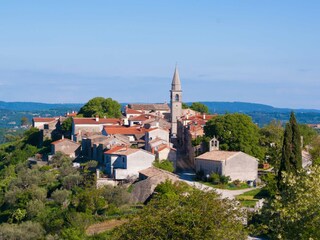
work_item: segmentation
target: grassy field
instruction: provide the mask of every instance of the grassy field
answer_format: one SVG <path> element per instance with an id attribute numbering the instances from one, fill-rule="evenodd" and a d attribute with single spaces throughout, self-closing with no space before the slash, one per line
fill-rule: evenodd
<path id="1" fill-rule="evenodd" d="M 237 196 L 236 198 L 243 206 L 248 207 L 253 207 L 255 206 L 257 201 L 260 199 L 267 197 L 267 191 L 263 189 L 257 188 L 259 189 L 254 189 L 250 191 L 249 191 Z"/>
<path id="2" fill-rule="evenodd" d="M 233 190 L 237 190 L 249 188 L 248 184 L 244 183 L 239 184 L 241 185 L 236 185 L 232 183 L 224 184 L 214 184 L 209 182 L 199 181 L 201 183 L 208 186 L 215 188 L 222 189 Z"/>

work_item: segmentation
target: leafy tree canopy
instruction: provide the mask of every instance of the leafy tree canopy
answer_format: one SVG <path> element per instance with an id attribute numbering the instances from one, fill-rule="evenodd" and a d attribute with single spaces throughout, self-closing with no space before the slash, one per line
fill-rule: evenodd
<path id="1" fill-rule="evenodd" d="M 186 103 L 182 103 L 182 109 L 188 109 L 189 107 Z"/>
<path id="2" fill-rule="evenodd" d="M 85 117 L 94 117 L 98 115 L 99 117 L 118 118 L 121 116 L 121 105 L 116 101 L 111 98 L 95 97 L 87 102 L 80 110 L 78 115 L 82 115 Z"/>
<path id="3" fill-rule="evenodd" d="M 72 128 L 72 118 L 70 117 L 68 118 L 64 121 L 63 122 L 61 126 L 61 129 L 65 132 L 71 132 Z"/>
<path id="4" fill-rule="evenodd" d="M 197 112 L 209 114 L 209 110 L 207 106 L 199 102 L 193 102 L 190 107 L 190 109 L 194 110 L 195 111 L 199 111 Z"/>
<path id="5" fill-rule="evenodd" d="M 318 184 L 320 181 L 320 166 L 315 166 L 308 170 L 309 171 L 303 170 L 298 171 L 298 174 L 292 173 L 283 173 L 283 181 L 284 187 L 282 192 L 274 198 L 265 203 L 260 214 L 254 218 L 255 225 L 253 225 L 253 229 L 262 229 L 266 230 L 259 233 L 265 233 L 272 239 L 320 239 L 320 217 L 319 213 L 320 209 L 320 185 Z"/>
<path id="6" fill-rule="evenodd" d="M 242 151 L 248 154 L 256 157 L 260 159 L 263 159 L 264 154 L 262 149 L 259 144 L 259 129 L 252 121 L 250 117 L 244 114 L 234 113 L 236 114 L 227 114 L 218 116 L 209 120 L 204 128 L 205 135 L 211 138 L 215 136 L 219 139 L 220 143 L 220 149 L 223 150 L 238 151 Z"/>
<path id="7" fill-rule="evenodd" d="M 174 185 L 167 182 L 162 185 L 167 185 L 165 188 L 159 187 L 162 191 L 167 190 L 163 193 L 160 193 L 136 216 L 131 219 L 127 224 L 123 225 L 114 232 L 113 239 L 197 239 L 247 239 L 247 235 L 242 224 L 241 220 L 243 216 L 241 211 L 234 201 L 221 200 L 215 192 L 203 192 L 199 190 L 191 189 L 187 193 L 180 190 L 187 188 L 179 186 L 181 183 Z"/>
<path id="8" fill-rule="evenodd" d="M 305 124 L 298 124 L 300 133 L 303 138 L 303 147 L 310 144 L 316 137 L 318 134 L 316 130 L 312 128 Z"/>
<path id="9" fill-rule="evenodd" d="M 260 145 L 266 149 L 266 158 L 265 160 L 269 163 L 274 166 L 276 171 L 279 169 L 280 162 L 281 158 L 281 152 L 283 140 L 283 136 L 284 130 L 280 121 L 274 121 L 260 129 Z"/>

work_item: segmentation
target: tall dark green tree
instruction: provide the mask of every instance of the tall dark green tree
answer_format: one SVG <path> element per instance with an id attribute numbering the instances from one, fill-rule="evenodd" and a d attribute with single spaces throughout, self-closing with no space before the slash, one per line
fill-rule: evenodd
<path id="1" fill-rule="evenodd" d="M 298 124 L 295 117 L 294 113 L 292 111 L 289 122 L 286 125 L 284 135 L 282 151 L 282 155 L 278 175 L 278 186 L 281 187 L 282 180 L 284 171 L 289 173 L 293 173 L 296 174 L 298 170 L 302 169 L 302 165 L 301 142 L 301 137 Z"/>

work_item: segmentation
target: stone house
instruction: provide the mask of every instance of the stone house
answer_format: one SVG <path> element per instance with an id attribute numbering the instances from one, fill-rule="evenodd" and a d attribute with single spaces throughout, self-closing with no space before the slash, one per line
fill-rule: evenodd
<path id="1" fill-rule="evenodd" d="M 113 118 L 101 118 L 97 117 L 95 118 L 73 118 L 72 123 L 72 136 L 75 141 L 82 141 L 81 137 L 83 133 L 101 133 L 103 129 L 104 126 L 119 126 L 123 123 L 121 119 Z"/>
<path id="2" fill-rule="evenodd" d="M 81 146 L 80 144 L 69 139 L 63 138 L 62 139 L 55 141 L 51 143 L 51 151 L 52 155 L 56 154 L 57 152 L 61 152 L 67 155 L 71 158 L 76 158 L 80 155 L 81 151 Z"/>
<path id="3" fill-rule="evenodd" d="M 83 136 L 82 135 L 82 140 L 81 144 L 82 148 L 82 155 L 88 159 L 98 160 L 99 164 L 103 162 L 104 154 L 105 151 L 110 149 L 115 146 L 125 145 L 130 147 L 130 143 L 128 138 L 124 136 L 120 135 L 111 135 L 107 136 L 100 134 L 93 134 L 95 135 Z"/>
<path id="4" fill-rule="evenodd" d="M 130 178 L 137 178 L 141 170 L 146 168 L 151 167 L 155 159 L 155 155 L 151 153 L 141 149 L 135 149 L 121 146 L 117 146 L 109 150 L 104 153 L 104 164 L 103 162 L 105 172 L 108 176 L 116 180 L 124 180 Z"/>
<path id="5" fill-rule="evenodd" d="M 129 103 L 128 108 L 145 113 L 146 114 L 153 114 L 156 116 L 160 117 L 164 117 L 171 112 L 168 104 L 166 103 L 159 103 L 157 104 L 130 104 Z"/>
<path id="6" fill-rule="evenodd" d="M 131 144 L 135 146 L 140 148 L 145 146 L 145 139 L 144 141 L 145 133 L 146 129 L 145 128 L 133 126 L 134 127 L 116 126 L 105 126 L 103 129 L 102 134 L 106 136 L 119 134 L 117 135 L 122 135 L 128 138 L 130 143 Z"/>
<path id="7" fill-rule="evenodd" d="M 240 151 L 230 151 L 212 150 L 201 155 L 195 158 L 196 172 L 203 171 L 205 176 L 212 173 L 217 173 L 220 175 L 229 176 L 231 179 L 233 181 L 238 179 L 242 181 L 252 181 L 257 180 L 258 176 L 258 159 Z"/>
<path id="8" fill-rule="evenodd" d="M 238 179 L 242 181 L 252 181 L 257 180 L 258 176 L 258 159 L 240 151 L 223 151 L 219 150 L 219 141 L 215 137 L 209 141 L 209 151 L 195 158 L 196 171 L 202 171 L 206 175 L 213 173 L 217 173 L 220 175 L 229 176 L 232 181 Z"/>

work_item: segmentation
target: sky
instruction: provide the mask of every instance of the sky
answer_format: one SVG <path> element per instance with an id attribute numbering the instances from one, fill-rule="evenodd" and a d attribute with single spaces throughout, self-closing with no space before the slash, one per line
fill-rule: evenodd
<path id="1" fill-rule="evenodd" d="M 84 103 L 95 96 L 110 97 L 120 102 L 169 102 L 169 92 L 175 66 L 177 64 L 182 85 L 184 102 L 205 101 L 236 101 L 260 103 L 280 107 L 320 109 L 320 0 L 299 1 L 293 0 L 205 0 L 201 1 L 181 0 L 171 1 L 167 0 L 155 1 L 145 0 L 125 1 L 103 0 L 35 1 L 5 0 L 0 2 L 0 101 L 25 101 L 55 103 Z"/>

